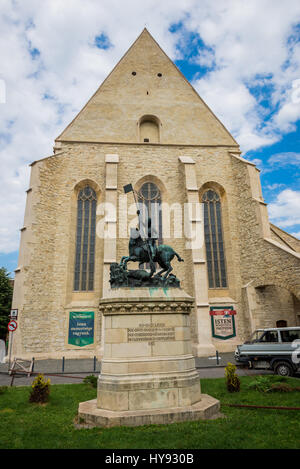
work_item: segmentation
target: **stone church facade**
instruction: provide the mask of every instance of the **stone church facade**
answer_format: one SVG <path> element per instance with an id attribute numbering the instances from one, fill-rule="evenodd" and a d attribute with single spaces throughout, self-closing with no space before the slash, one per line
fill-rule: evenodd
<path id="1" fill-rule="evenodd" d="M 239 145 L 212 112 L 152 37 L 146 28 L 81 111 L 55 141 L 54 154 L 31 163 L 31 176 L 21 237 L 18 267 L 15 272 L 13 307 L 19 310 L 18 329 L 14 334 L 13 355 L 21 358 L 102 357 L 102 330 L 101 299 L 109 287 L 109 265 L 128 253 L 128 231 L 125 217 L 134 218 L 132 193 L 124 195 L 123 185 L 132 184 L 140 200 L 158 209 L 157 224 L 158 242 L 171 245 L 185 261 L 180 263 L 174 258 L 172 265 L 183 289 L 194 298 L 194 308 L 191 320 L 194 356 L 209 356 L 219 352 L 231 351 L 257 328 L 300 325 L 300 241 L 270 223 L 260 184 L 259 171 L 254 164 L 242 158 Z M 188 227 L 200 229 L 201 242 L 192 245 L 183 227 L 187 223 Z M 80 317 L 87 326 L 86 341 L 80 331 L 77 337 L 71 331 L 80 330 Z M 170 231 L 163 229 L 170 219 Z M 108 205 L 110 214 L 104 213 Z"/>

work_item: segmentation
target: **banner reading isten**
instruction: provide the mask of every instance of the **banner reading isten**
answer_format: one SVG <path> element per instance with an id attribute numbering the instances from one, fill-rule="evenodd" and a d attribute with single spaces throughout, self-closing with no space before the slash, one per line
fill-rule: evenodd
<path id="1" fill-rule="evenodd" d="M 94 343 L 94 312 L 70 312 L 69 321 L 69 331 L 68 344 L 78 346 L 80 347 L 90 345 Z"/>
<path id="2" fill-rule="evenodd" d="M 217 307 L 210 307 L 210 312 L 212 328 L 212 337 L 224 340 L 229 339 L 236 336 L 235 319 L 236 312 L 231 305 L 228 307 L 224 306 Z"/>

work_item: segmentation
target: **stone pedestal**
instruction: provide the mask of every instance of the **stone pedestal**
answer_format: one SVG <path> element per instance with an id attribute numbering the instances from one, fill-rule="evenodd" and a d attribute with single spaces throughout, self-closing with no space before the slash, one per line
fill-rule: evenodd
<path id="1" fill-rule="evenodd" d="M 201 395 L 200 382 L 191 348 L 190 331 L 190 315 L 193 305 L 193 299 L 180 289 L 176 288 L 163 289 L 139 288 L 121 288 L 109 291 L 109 297 L 101 299 L 100 308 L 104 318 L 104 354 L 98 382 L 97 399 L 79 404 L 79 418 L 86 423 L 102 426 L 123 425 L 139 425 L 149 423 L 166 423 L 212 417 L 219 412 L 219 402 L 208 396 Z"/>

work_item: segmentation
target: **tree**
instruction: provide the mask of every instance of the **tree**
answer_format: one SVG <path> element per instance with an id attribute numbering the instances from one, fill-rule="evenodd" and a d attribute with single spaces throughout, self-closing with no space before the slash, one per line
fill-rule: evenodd
<path id="1" fill-rule="evenodd" d="M 12 283 L 7 270 L 3 266 L 0 269 L 0 338 L 5 340 L 7 333 L 7 325 L 9 321 L 12 299 L 13 290 Z"/>

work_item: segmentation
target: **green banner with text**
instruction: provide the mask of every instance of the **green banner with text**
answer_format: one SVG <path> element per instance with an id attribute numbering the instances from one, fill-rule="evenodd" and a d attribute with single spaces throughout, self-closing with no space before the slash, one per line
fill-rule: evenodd
<path id="1" fill-rule="evenodd" d="M 69 329 L 68 344 L 77 346 L 81 347 L 93 344 L 94 342 L 94 312 L 70 312 L 69 321 Z"/>

